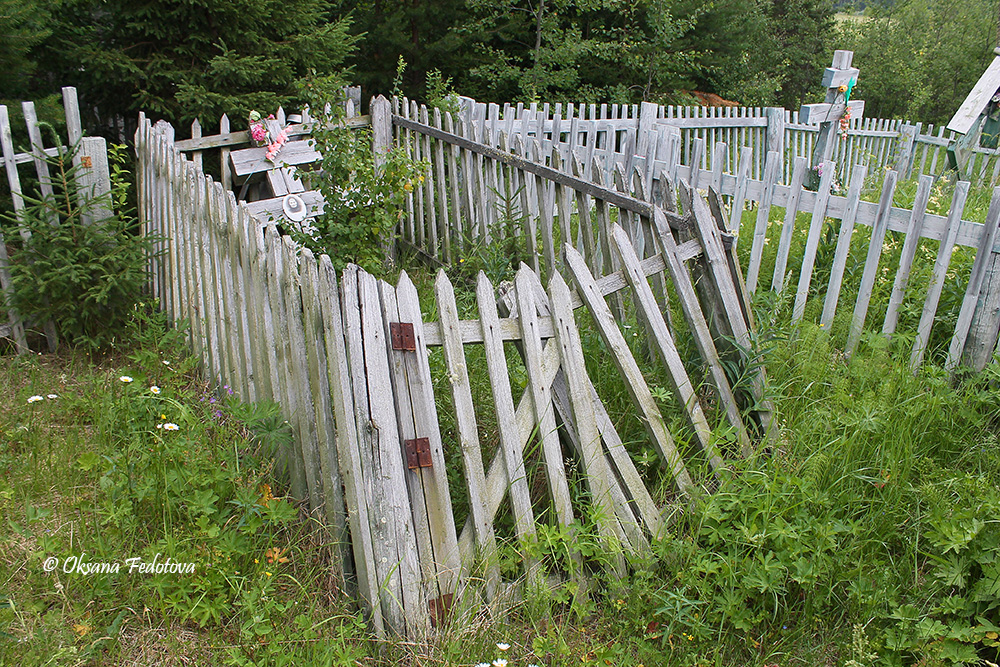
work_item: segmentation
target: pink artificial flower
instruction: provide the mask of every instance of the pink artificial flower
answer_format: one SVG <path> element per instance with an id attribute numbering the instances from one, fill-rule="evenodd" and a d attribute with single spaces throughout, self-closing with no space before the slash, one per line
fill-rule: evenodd
<path id="1" fill-rule="evenodd" d="M 258 123 L 251 126 L 251 132 L 253 140 L 258 142 L 263 141 L 266 137 L 266 130 L 262 124 Z"/>

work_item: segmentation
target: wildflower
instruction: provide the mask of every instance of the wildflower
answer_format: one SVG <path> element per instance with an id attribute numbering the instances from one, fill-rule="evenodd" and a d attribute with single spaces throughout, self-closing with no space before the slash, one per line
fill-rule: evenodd
<path id="1" fill-rule="evenodd" d="M 497 648 L 501 651 L 506 651 L 510 648 L 510 644 L 503 642 L 501 642 L 496 644 Z"/>
<path id="2" fill-rule="evenodd" d="M 27 403 L 33 403 L 44 400 L 44 397 L 40 395 L 36 395 L 32 396 L 27 399 Z"/>
<path id="3" fill-rule="evenodd" d="M 276 547 L 272 547 L 265 552 L 265 556 L 269 564 L 278 563 L 286 563 L 290 561 L 284 554 L 288 551 L 285 549 L 280 549 Z"/>
<path id="4" fill-rule="evenodd" d="M 475 667 L 491 667 L 490 663 L 480 663 Z"/>
<path id="5" fill-rule="evenodd" d="M 161 420 L 166 420 L 166 416 L 165 414 L 161 414 L 160 417 Z"/>
<path id="6" fill-rule="evenodd" d="M 179 426 L 174 423 L 168 422 L 164 424 L 163 425 L 163 429 L 166 430 L 171 431 L 175 431 L 179 430 Z"/>
<path id="7" fill-rule="evenodd" d="M 123 375 L 119 377 L 120 382 L 127 384 L 133 382 L 133 378 L 129 376 Z"/>
<path id="8" fill-rule="evenodd" d="M 156 428 L 158 429 L 162 429 L 163 428 L 163 424 L 156 424 Z"/>
<path id="9" fill-rule="evenodd" d="M 170 366 L 171 364 L 171 362 L 166 360 L 164 360 L 162 361 L 163 365 Z"/>
<path id="10" fill-rule="evenodd" d="M 493 667 L 506 667 L 508 663 L 509 662 L 505 659 L 501 658 L 498 658 L 492 662 Z"/>
<path id="11" fill-rule="evenodd" d="M 161 389 L 157 386 L 153 384 L 150 388 L 150 392 L 154 394 L 154 395 L 158 395 L 161 393 Z"/>
<path id="12" fill-rule="evenodd" d="M 53 399 L 53 400 L 58 398 L 58 395 L 53 393 L 52 394 L 48 394 L 47 397 L 49 399 Z"/>
<path id="13" fill-rule="evenodd" d="M 266 505 L 268 502 L 274 498 L 270 485 L 265 483 L 261 485 L 260 489 L 261 493 L 260 504 Z"/>
<path id="14" fill-rule="evenodd" d="M 271 577 L 272 575 L 272 573 L 268 571 L 265 571 L 264 573 L 267 577 Z"/>

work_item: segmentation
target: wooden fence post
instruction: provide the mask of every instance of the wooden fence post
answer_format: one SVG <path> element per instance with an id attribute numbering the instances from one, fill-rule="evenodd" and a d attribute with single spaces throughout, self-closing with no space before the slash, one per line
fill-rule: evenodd
<path id="1" fill-rule="evenodd" d="M 995 246 L 991 250 L 986 268 L 986 273 L 963 353 L 963 364 L 978 372 L 982 371 L 992 358 L 995 350 L 1000 329 L 1000 255 Z"/>
<path id="2" fill-rule="evenodd" d="M 767 120 L 766 135 L 766 149 L 768 158 L 770 158 L 772 152 L 776 153 L 778 160 L 784 161 L 785 127 L 785 117 L 786 111 L 782 108 L 770 107 L 765 109 L 765 116 Z M 779 178 L 779 181 L 784 180 Z"/>
<path id="3" fill-rule="evenodd" d="M 100 199 L 81 216 L 84 224 L 89 224 L 103 220 L 113 215 L 110 198 L 110 182 L 106 143 L 104 137 L 82 137 L 79 154 L 80 164 L 76 179 L 78 196 L 81 201 L 93 202 Z"/>
<path id="4" fill-rule="evenodd" d="M 370 108 L 372 128 L 372 148 L 374 156 L 374 164 L 376 173 L 380 172 L 385 160 L 385 154 L 392 149 L 392 111 L 390 103 L 383 95 L 371 99 Z M 395 263 L 396 254 L 395 245 L 392 238 L 382 240 L 387 266 Z M 400 230 L 396 229 L 391 233 L 395 236 Z"/>
<path id="5" fill-rule="evenodd" d="M 899 152 L 896 164 L 895 169 L 904 180 L 910 178 L 914 157 L 914 149 L 918 127 L 907 122 L 900 130 L 899 141 Z"/>

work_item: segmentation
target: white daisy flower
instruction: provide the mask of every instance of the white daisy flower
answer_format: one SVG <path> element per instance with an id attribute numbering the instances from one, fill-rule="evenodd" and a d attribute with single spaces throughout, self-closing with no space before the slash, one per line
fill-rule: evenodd
<path id="1" fill-rule="evenodd" d="M 154 394 L 154 395 L 158 395 L 161 393 L 161 389 L 157 386 L 153 384 L 150 388 L 150 392 Z"/>
<path id="2" fill-rule="evenodd" d="M 179 426 L 174 423 L 168 422 L 163 425 L 164 430 L 172 431 L 176 431 L 179 430 Z"/>
<path id="3" fill-rule="evenodd" d="M 58 397 L 58 395 L 53 393 L 47 395 L 47 398 L 52 399 L 57 399 Z"/>
<path id="4" fill-rule="evenodd" d="M 133 382 L 133 378 L 129 376 L 123 375 L 119 377 L 119 379 L 122 383 L 129 383 Z"/>
<path id="5" fill-rule="evenodd" d="M 506 651 L 510 648 L 510 644 L 509 644 L 505 642 L 501 642 L 496 644 L 497 648 L 501 651 Z"/>
<path id="6" fill-rule="evenodd" d="M 40 395 L 33 395 L 27 399 L 27 403 L 29 403 L 29 404 L 44 400 L 44 397 Z"/>

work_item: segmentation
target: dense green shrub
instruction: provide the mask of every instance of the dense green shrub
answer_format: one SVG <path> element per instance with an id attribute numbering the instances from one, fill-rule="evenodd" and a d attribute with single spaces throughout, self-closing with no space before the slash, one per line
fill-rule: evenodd
<path id="1" fill-rule="evenodd" d="M 113 164 L 111 194 L 89 199 L 76 197 L 77 168 L 72 164 L 73 152 L 61 153 L 50 160 L 54 195 L 25 196 L 26 206 L 22 215 L 4 215 L 21 233 L 8 235 L 12 262 L 11 271 L 14 285 L 13 304 L 22 317 L 38 326 L 50 321 L 55 323 L 59 336 L 70 343 L 92 349 L 106 348 L 122 331 L 129 311 L 140 298 L 147 279 L 146 270 L 154 239 L 140 235 L 134 212 L 128 209 L 129 174 L 124 168 L 124 146 L 112 146 L 108 159 Z"/>

